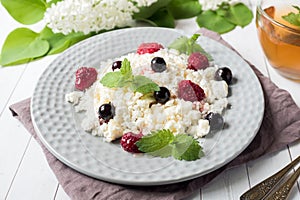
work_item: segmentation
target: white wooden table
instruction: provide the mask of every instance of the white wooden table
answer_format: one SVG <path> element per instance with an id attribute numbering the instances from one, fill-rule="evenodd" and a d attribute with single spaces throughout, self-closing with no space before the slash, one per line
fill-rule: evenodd
<path id="1" fill-rule="evenodd" d="M 20 123 L 12 117 L 8 108 L 11 104 L 32 96 L 34 87 L 39 77 L 48 64 L 58 56 L 56 55 L 33 62 L 17 66 L 4 68 L 0 68 L 0 174 L 0 199 L 16 200 L 20 199 L 25 200 L 37 200 L 46 199 L 65 200 L 69 198 L 60 185 L 47 163 L 43 153 L 40 147 L 37 143 Z M 196 193 L 189 199 L 216 200 L 220 199 L 225 200 L 239 199 L 240 195 L 249 188 L 277 171 L 297 157 L 300 153 L 300 144 L 298 143 L 288 147 L 280 152 L 265 156 L 254 161 L 244 164 L 239 167 L 229 170 L 219 176 L 214 180 Z M 288 90 L 291 94 L 297 105 L 300 106 L 300 83 L 293 82 L 280 76 L 266 63 L 257 38 L 254 20 L 250 25 L 243 29 L 239 28 L 223 36 L 231 45 L 239 51 L 241 55 L 251 62 L 256 65 L 263 74 L 268 77 L 281 88 Z M 4 8 L 0 4 L 0 46 L 2 47 L 4 40 L 10 31 L 21 26 L 10 17 Z M 197 30 L 197 26 L 194 19 L 180 20 L 175 28 L 183 30 L 191 34 Z M 300 199 L 299 182 L 293 188 L 290 198 L 292 200 Z M 39 24 L 32 27 L 36 30 L 40 30 L 41 26 Z"/>

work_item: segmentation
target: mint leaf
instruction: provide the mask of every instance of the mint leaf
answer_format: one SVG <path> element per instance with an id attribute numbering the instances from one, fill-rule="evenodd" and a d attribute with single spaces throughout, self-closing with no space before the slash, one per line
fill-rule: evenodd
<path id="1" fill-rule="evenodd" d="M 100 81 L 101 84 L 106 87 L 112 88 L 121 87 L 130 86 L 133 80 L 132 69 L 130 65 L 130 63 L 126 57 L 122 62 L 122 64 L 120 70 L 121 71 L 110 72 L 106 73 L 102 78 Z"/>
<path id="2" fill-rule="evenodd" d="M 299 13 L 296 13 L 290 12 L 288 15 L 282 16 L 283 19 L 292 24 L 296 26 L 299 26 L 300 28 L 300 7 L 296 6 L 292 6 L 297 10 L 298 10 Z"/>
<path id="3" fill-rule="evenodd" d="M 120 67 L 120 72 L 124 77 L 128 78 L 132 78 L 132 69 L 129 61 L 126 57 L 122 62 L 121 69 Z"/>
<path id="4" fill-rule="evenodd" d="M 187 51 L 188 53 L 186 54 L 190 54 L 194 52 L 194 50 L 193 52 L 194 48 L 198 48 L 200 47 L 202 49 L 196 42 L 200 35 L 201 34 L 194 34 L 189 40 L 188 38 L 187 45 Z"/>
<path id="5" fill-rule="evenodd" d="M 131 88 L 134 92 L 138 92 L 144 94 L 146 94 L 155 91 L 159 91 L 159 86 L 154 82 L 150 79 L 144 76 L 140 75 L 134 76 L 132 73 L 132 69 L 129 61 L 126 57 L 122 62 L 121 66 L 120 71 L 110 72 L 106 73 L 99 82 L 104 86 L 111 88 L 123 87 L 127 87 Z"/>
<path id="6" fill-rule="evenodd" d="M 119 72 L 109 72 L 104 75 L 100 81 L 100 82 L 103 86 L 111 88 L 118 87 L 119 87 L 122 77 L 122 76 L 121 72 L 117 71 Z"/>
<path id="7" fill-rule="evenodd" d="M 134 79 L 132 83 L 132 88 L 134 92 L 139 92 L 143 94 L 146 94 L 155 91 L 159 91 L 159 86 L 150 79 L 144 76 L 138 75 L 133 77 L 135 78 Z"/>
<path id="8" fill-rule="evenodd" d="M 184 53 L 186 54 L 188 50 L 187 44 L 188 42 L 188 38 L 184 36 L 182 36 L 178 38 L 171 43 L 168 47 L 169 48 L 178 50 L 180 53 Z"/>
<path id="9" fill-rule="evenodd" d="M 144 84 L 135 89 L 134 91 L 137 92 L 144 94 L 150 93 L 154 91 L 159 91 L 159 86 L 155 83 L 154 82 L 150 83 Z"/>
<path id="10" fill-rule="evenodd" d="M 180 135 L 176 135 L 174 139 L 172 145 L 173 143 L 174 148 L 172 154 L 176 159 L 178 159 L 185 153 L 192 143 L 193 142 L 193 138 L 190 136 L 183 134 L 178 134 Z"/>
<path id="11" fill-rule="evenodd" d="M 18 28 L 14 30 L 7 36 L 7 37 L 2 48 L 1 57 L 1 65 L 6 66 L 16 64 L 24 63 L 47 54 L 48 51 L 50 47 L 49 43 L 45 40 L 41 39 L 39 33 L 34 32 L 29 29 L 25 28 Z"/>
<path id="12" fill-rule="evenodd" d="M 153 132 L 149 135 L 147 135 L 143 136 L 140 140 L 136 142 L 136 144 L 138 147 L 140 151 L 149 153 L 154 152 L 160 150 L 168 145 L 173 141 L 174 137 L 173 133 L 169 130 L 167 130 L 163 129 L 155 132 Z"/>
<path id="13" fill-rule="evenodd" d="M 143 136 L 136 144 L 140 151 L 144 152 L 153 156 L 162 157 L 167 157 L 172 156 L 176 159 L 181 160 L 192 161 L 200 158 L 205 154 L 202 152 L 202 148 L 199 144 L 197 140 L 190 136 L 183 134 L 179 134 L 175 136 L 173 134 L 170 130 L 163 129 L 152 133 L 149 135 Z"/>
<path id="14" fill-rule="evenodd" d="M 171 43 L 168 48 L 175 49 L 179 51 L 181 53 L 188 54 L 188 55 L 194 52 L 199 52 L 203 54 L 211 61 L 213 60 L 212 56 L 208 53 L 196 42 L 198 38 L 201 35 L 197 34 L 194 34 L 191 38 L 185 37 L 187 36 L 182 36 L 178 38 Z"/>
<path id="15" fill-rule="evenodd" d="M 202 148 L 194 138 L 190 136 L 183 134 L 178 134 L 180 135 L 176 135 L 176 136 L 173 143 L 175 147 L 174 146 L 173 151 L 172 153 L 173 157 L 179 160 L 183 160 L 190 161 L 196 160 L 203 156 Z"/>
<path id="16" fill-rule="evenodd" d="M 157 157 L 166 158 L 172 156 L 173 148 L 172 144 L 169 144 L 165 146 L 160 149 L 159 149 L 155 151 L 150 152 L 146 153 L 155 157 Z"/>
<path id="17" fill-rule="evenodd" d="M 47 6 L 44 1 L 38 0 L 1 0 L 2 4 L 5 8 L 15 20 L 23 24 L 28 25 L 33 24 L 43 19 Z"/>

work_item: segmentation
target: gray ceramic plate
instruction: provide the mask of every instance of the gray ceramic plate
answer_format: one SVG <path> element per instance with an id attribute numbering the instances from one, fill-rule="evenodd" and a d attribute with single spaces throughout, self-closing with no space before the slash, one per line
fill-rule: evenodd
<path id="1" fill-rule="evenodd" d="M 74 112 L 74 108 L 64 100 L 65 94 L 74 90 L 74 74 L 77 68 L 81 66 L 100 67 L 99 63 L 108 59 L 117 57 L 135 51 L 138 45 L 143 42 L 158 42 L 166 46 L 182 34 L 174 29 L 156 28 L 131 28 L 106 33 L 95 36 L 77 44 L 66 51 L 50 64 L 40 78 L 34 91 L 31 106 L 31 112 L 34 125 L 39 137 L 47 148 L 60 160 L 72 168 L 84 174 L 103 180 L 116 183 L 135 185 L 156 185 L 174 183 L 202 176 L 228 163 L 246 148 L 255 136 L 260 126 L 264 111 L 264 102 L 262 89 L 256 76 L 247 63 L 231 50 L 206 37 L 200 37 L 198 41 L 213 57 L 217 65 L 229 65 L 237 81 L 231 88 L 232 95 L 228 98 L 231 108 L 225 112 L 224 118 L 229 127 L 201 140 L 205 154 L 203 158 L 191 162 L 174 160 L 173 158 L 156 158 L 145 156 L 135 156 L 122 150 L 118 144 L 102 142 L 101 138 L 92 136 L 81 129 L 80 120 L 83 116 Z"/>

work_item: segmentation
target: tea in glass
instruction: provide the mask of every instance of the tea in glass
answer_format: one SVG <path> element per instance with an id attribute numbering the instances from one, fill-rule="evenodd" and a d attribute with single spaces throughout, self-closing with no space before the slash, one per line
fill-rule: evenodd
<path id="1" fill-rule="evenodd" d="M 293 16 L 297 16 L 298 12 L 300 20 L 300 0 L 262 0 L 260 4 L 257 8 L 256 23 L 258 32 L 258 36 L 262 47 L 265 54 L 271 66 L 273 66 L 279 73 L 288 78 L 293 79 L 300 80 L 300 25 L 298 26 L 291 23 L 285 19 L 291 12 Z"/>

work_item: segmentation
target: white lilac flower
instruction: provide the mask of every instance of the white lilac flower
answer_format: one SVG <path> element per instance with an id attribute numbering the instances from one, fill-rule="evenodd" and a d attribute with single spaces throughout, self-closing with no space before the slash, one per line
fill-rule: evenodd
<path id="1" fill-rule="evenodd" d="M 121 27 L 132 26 L 134 23 L 132 16 L 134 12 L 138 12 L 139 11 L 138 7 L 145 6 L 149 6 L 158 0 L 64 0 L 52 5 L 46 11 L 44 16 L 44 20 L 48 27 L 51 28 L 54 33 L 62 33 L 66 35 L 72 32 L 82 32 L 85 34 L 92 32 L 97 32 L 103 30 L 110 30 L 117 27 Z"/>
<path id="2" fill-rule="evenodd" d="M 201 3 L 202 9 L 203 10 L 214 10 L 218 9 L 218 8 L 223 2 L 231 4 L 231 5 L 240 2 L 240 0 L 199 0 L 200 5 Z"/>

